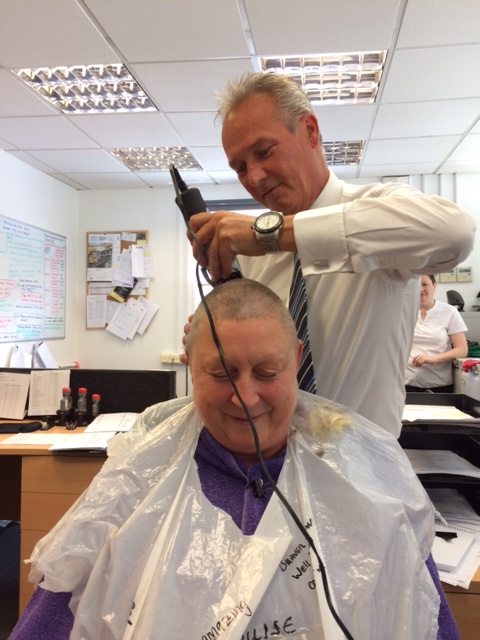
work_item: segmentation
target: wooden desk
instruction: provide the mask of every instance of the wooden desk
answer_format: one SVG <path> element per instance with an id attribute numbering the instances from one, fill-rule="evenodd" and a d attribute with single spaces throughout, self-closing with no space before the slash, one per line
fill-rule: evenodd
<path id="1" fill-rule="evenodd" d="M 0 518 L 20 521 L 20 568 L 19 613 L 23 610 L 33 591 L 33 586 L 28 580 L 30 565 L 25 565 L 23 561 L 29 557 L 37 541 L 46 534 L 84 491 L 94 476 L 101 468 L 106 458 L 88 454 L 82 455 L 64 455 L 52 454 L 48 449 L 49 445 L 10 445 L 0 447 Z M 65 433 L 65 428 L 57 427 L 45 433 Z M 13 434 L 1 434 L 0 442 L 11 436 Z"/>
<path id="2" fill-rule="evenodd" d="M 478 640 L 479 636 L 480 622 L 480 567 L 473 578 L 468 590 L 443 583 L 442 584 L 449 605 L 459 629 L 461 640 Z"/>

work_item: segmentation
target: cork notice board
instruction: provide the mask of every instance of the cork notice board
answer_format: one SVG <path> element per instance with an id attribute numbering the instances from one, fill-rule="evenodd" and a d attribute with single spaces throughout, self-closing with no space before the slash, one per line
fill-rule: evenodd
<path id="1" fill-rule="evenodd" d="M 114 307 L 129 297 L 147 297 L 149 277 L 139 277 L 132 281 L 132 268 L 131 247 L 148 249 L 148 232 L 144 230 L 136 231 L 109 231 L 87 232 L 86 240 L 87 274 L 87 329 L 105 329 Z"/>

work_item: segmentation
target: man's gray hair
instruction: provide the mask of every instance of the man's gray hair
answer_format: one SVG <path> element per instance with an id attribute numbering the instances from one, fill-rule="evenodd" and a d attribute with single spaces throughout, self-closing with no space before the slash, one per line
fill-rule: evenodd
<path id="1" fill-rule="evenodd" d="M 294 349 L 296 348 L 298 341 L 295 325 L 286 306 L 282 301 L 272 290 L 256 281 L 244 278 L 238 278 L 217 286 L 204 298 L 215 324 L 219 324 L 224 320 L 244 320 L 273 318 L 279 321 Z M 201 302 L 193 317 L 187 337 L 186 345 L 187 351 L 191 355 L 198 329 L 207 319 L 207 314 Z"/>
<path id="2" fill-rule="evenodd" d="M 296 132 L 299 119 L 307 113 L 314 114 L 313 108 L 307 96 L 294 80 L 284 75 L 247 72 L 236 82 L 228 82 L 223 93 L 220 97 L 220 103 L 217 114 L 223 123 L 230 112 L 236 109 L 246 100 L 254 95 L 263 94 L 270 96 L 276 103 L 281 121 L 292 133 Z"/>

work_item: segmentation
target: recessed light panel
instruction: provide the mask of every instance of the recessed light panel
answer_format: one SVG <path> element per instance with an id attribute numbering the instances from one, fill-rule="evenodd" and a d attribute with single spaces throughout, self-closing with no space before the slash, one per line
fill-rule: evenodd
<path id="1" fill-rule="evenodd" d="M 265 73 L 274 73 L 288 75 L 304 90 L 313 105 L 373 103 L 377 94 L 386 58 L 386 51 L 377 51 L 373 52 L 342 53 L 305 56 L 275 57 L 263 57 L 258 59 L 260 68 Z"/>
<path id="2" fill-rule="evenodd" d="M 355 165 L 359 164 L 364 146 L 364 141 L 336 141 L 332 142 L 323 142 L 324 155 L 327 165 L 331 166 L 348 165 Z"/>
<path id="3" fill-rule="evenodd" d="M 149 148 L 120 148 L 110 149 L 111 153 L 131 170 L 139 172 L 169 171 L 169 164 L 173 163 L 178 170 L 201 170 L 202 168 L 189 151 L 184 147 L 151 147 Z"/>
<path id="4" fill-rule="evenodd" d="M 66 114 L 115 113 L 157 111 L 155 106 L 148 97 L 135 79 L 123 64 L 112 64 L 80 65 L 72 67 L 62 67 L 13 70 L 19 77 L 47 100 L 53 104 Z"/>

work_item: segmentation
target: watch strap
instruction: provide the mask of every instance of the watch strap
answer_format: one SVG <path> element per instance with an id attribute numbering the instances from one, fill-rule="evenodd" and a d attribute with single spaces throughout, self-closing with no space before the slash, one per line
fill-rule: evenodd
<path id="1" fill-rule="evenodd" d="M 269 234 L 261 234 L 255 231 L 256 238 L 259 243 L 267 254 L 272 253 L 281 253 L 277 243 L 278 235 L 278 230 Z"/>

